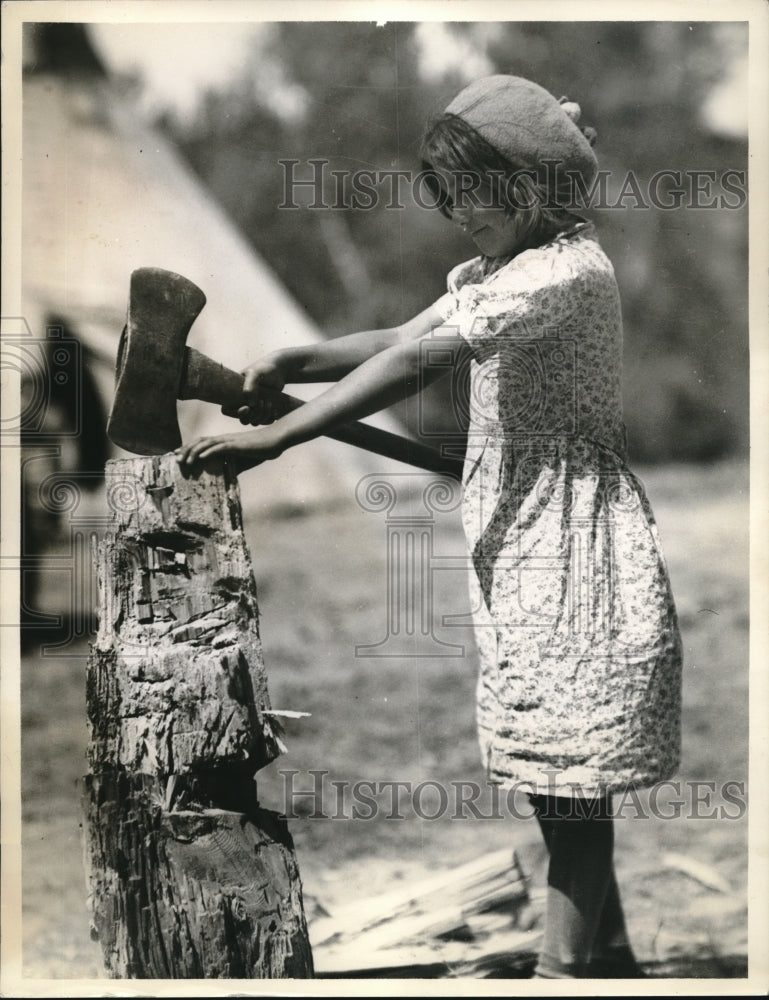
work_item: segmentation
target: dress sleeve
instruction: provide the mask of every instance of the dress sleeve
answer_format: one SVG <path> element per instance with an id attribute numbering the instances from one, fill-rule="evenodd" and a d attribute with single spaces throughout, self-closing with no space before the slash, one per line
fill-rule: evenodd
<path id="1" fill-rule="evenodd" d="M 437 303 L 447 325 L 454 327 L 462 338 L 473 348 L 493 348 L 493 341 L 500 337 L 522 337 L 534 339 L 553 335 L 575 310 L 575 301 L 580 279 L 570 255 L 556 250 L 547 251 L 535 250 L 525 252 L 482 284 L 467 283 L 443 296 Z"/>

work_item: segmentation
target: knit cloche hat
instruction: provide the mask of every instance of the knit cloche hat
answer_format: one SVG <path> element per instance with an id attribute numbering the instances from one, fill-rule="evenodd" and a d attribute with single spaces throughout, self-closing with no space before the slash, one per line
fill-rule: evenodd
<path id="1" fill-rule="evenodd" d="M 462 90 L 446 108 L 446 113 L 459 116 L 476 130 L 500 153 L 519 168 L 538 169 L 544 160 L 558 161 L 558 172 L 576 171 L 588 185 L 595 176 L 599 165 L 590 144 L 596 139 L 593 129 L 581 130 L 576 123 L 581 115 L 579 105 L 564 98 L 560 101 L 539 85 L 520 77 L 499 74 L 479 79 Z"/>

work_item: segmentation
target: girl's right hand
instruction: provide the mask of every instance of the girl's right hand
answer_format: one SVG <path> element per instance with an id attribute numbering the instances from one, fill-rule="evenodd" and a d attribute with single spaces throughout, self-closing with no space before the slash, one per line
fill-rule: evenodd
<path id="1" fill-rule="evenodd" d="M 278 393 L 282 391 L 286 382 L 286 377 L 275 360 L 268 355 L 242 370 L 245 377 L 243 388 L 243 404 L 235 407 L 222 406 L 222 412 L 228 416 L 238 417 L 242 424 L 258 425 L 271 423 L 280 416 L 283 412 L 274 398 L 270 398 L 270 392 Z"/>
<path id="2" fill-rule="evenodd" d="M 175 452 L 176 461 L 188 472 L 203 468 L 212 460 L 233 459 L 238 472 L 244 471 L 264 462 L 279 457 L 286 445 L 278 425 L 274 427 L 200 438 L 188 444 L 182 444 Z"/>

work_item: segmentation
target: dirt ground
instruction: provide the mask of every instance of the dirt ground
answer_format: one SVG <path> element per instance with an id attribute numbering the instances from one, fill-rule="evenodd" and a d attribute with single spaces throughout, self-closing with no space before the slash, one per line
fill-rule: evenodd
<path id="1" fill-rule="evenodd" d="M 747 974 L 747 812 L 738 802 L 747 799 L 748 741 L 748 476 L 745 462 L 705 467 L 679 466 L 639 471 L 656 514 L 679 611 L 686 652 L 680 818 L 673 818 L 678 790 L 670 788 L 659 798 L 666 816 L 651 816 L 648 791 L 639 797 L 646 819 L 632 802 L 617 823 L 616 864 L 634 947 L 650 976 L 738 978 Z M 464 655 L 378 658 L 355 656 L 355 645 L 376 643 L 386 635 L 386 524 L 383 517 L 343 504 L 308 515 L 289 510 L 247 526 L 259 594 L 262 633 L 273 707 L 309 712 L 309 717 L 286 721 L 287 753 L 257 778 L 261 805 L 284 811 L 289 769 L 296 789 L 311 788 L 310 769 L 325 769 L 327 782 L 386 781 L 483 782 L 474 729 L 475 664 L 470 630 L 446 625 L 440 615 L 467 612 L 464 573 L 454 570 L 435 574 L 436 637 L 465 647 Z M 35 647 L 22 660 L 23 974 L 31 980 L 103 978 L 99 947 L 90 940 L 80 842 L 77 780 L 85 773 L 85 641 L 50 656 Z M 493 851 L 514 845 L 534 893 L 543 886 L 545 854 L 534 821 L 513 819 L 422 818 L 406 806 L 399 821 L 382 808 L 373 819 L 342 818 L 349 808 L 328 803 L 329 818 L 310 818 L 309 798 L 293 797 L 297 817 L 291 821 L 309 916 Z M 464 549 L 455 511 L 435 519 L 435 555 L 459 557 Z M 676 855 L 700 866 L 693 874 L 684 872 Z M 242 479 L 243 492 L 254 486 L 257 470 Z"/>

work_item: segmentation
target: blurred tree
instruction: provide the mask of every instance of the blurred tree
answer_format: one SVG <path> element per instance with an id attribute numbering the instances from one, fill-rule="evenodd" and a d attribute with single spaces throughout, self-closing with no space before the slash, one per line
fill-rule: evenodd
<path id="1" fill-rule="evenodd" d="M 295 177 L 310 177 L 309 159 L 328 159 L 326 198 L 335 201 L 334 170 L 413 170 L 419 166 L 419 142 L 425 125 L 467 81 L 461 63 L 428 81 L 420 72 L 422 34 L 410 23 L 296 22 L 274 24 L 247 65 L 228 90 L 209 94 L 191 125 L 167 117 L 163 123 L 201 176 L 293 294 L 330 334 L 399 322 L 441 295 L 450 266 L 475 254 L 473 246 L 437 214 L 414 205 L 408 182 L 401 187 L 401 209 L 390 205 L 391 181 L 380 185 L 374 207 L 331 212 L 308 208 L 311 192 L 296 193 L 297 210 L 284 209 L 284 172 L 279 160 L 298 160 Z M 646 461 L 714 459 L 748 445 L 747 209 L 641 208 L 628 196 L 621 207 L 591 211 L 617 272 L 625 312 L 626 412 L 632 456 Z M 547 22 L 455 23 L 439 27 L 486 58 L 492 70 L 532 77 L 554 93 L 580 100 L 585 122 L 597 127 L 600 166 L 612 173 L 608 190 L 616 196 L 631 169 L 643 194 L 657 171 L 746 170 L 747 141 L 715 135 L 702 117 L 703 102 L 725 70 L 739 35 L 725 41 L 718 24 L 675 22 Z M 277 101 L 287 91 L 299 96 L 289 114 Z M 445 394 L 431 391 L 427 408 L 446 407 Z"/>

